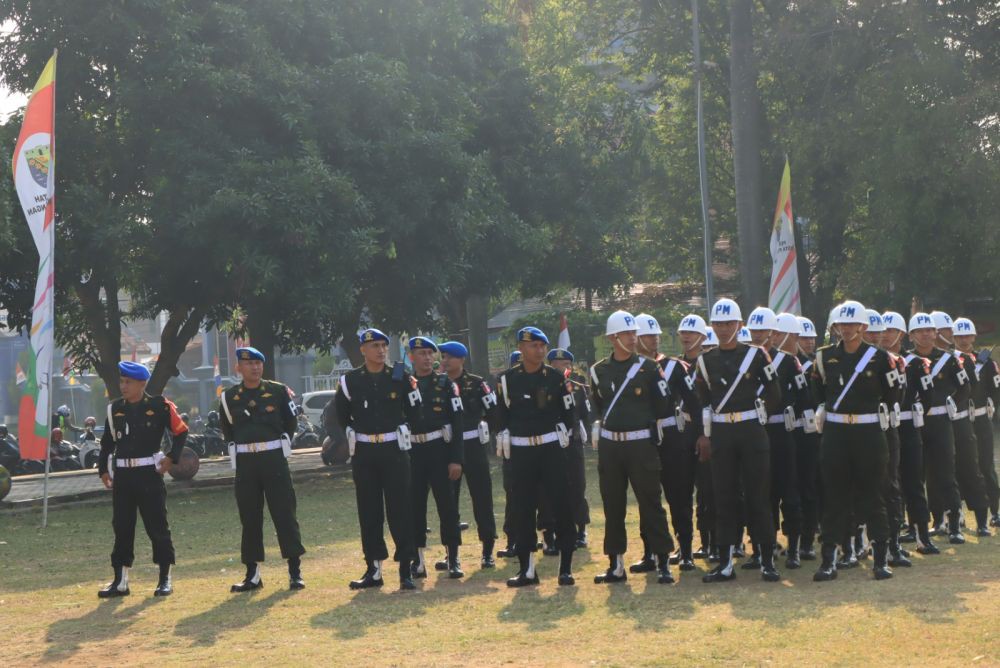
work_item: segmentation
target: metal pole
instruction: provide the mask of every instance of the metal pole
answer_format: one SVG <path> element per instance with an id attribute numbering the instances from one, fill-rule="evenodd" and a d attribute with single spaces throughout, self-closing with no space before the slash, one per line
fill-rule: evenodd
<path id="1" fill-rule="evenodd" d="M 52 240 L 50 258 L 53 275 L 52 297 L 50 301 L 50 311 L 49 316 L 53 325 L 53 343 L 55 339 L 54 332 L 54 301 L 55 289 L 54 282 L 55 218 L 55 206 L 54 201 L 56 156 L 55 149 L 56 80 L 54 75 L 52 84 L 53 88 L 52 103 L 52 133 L 50 137 L 51 173 L 50 171 L 51 188 L 53 203 Z M 52 389 L 53 357 L 50 353 L 47 374 L 47 390 L 49 394 L 47 417 L 47 435 L 45 473 L 43 483 L 43 507 L 42 528 L 47 528 L 48 502 L 48 483 L 50 470 L 51 448 L 53 387 Z M 54 49 L 53 57 L 57 63 L 58 50 Z"/>
<path id="2" fill-rule="evenodd" d="M 703 116 L 701 57 L 699 27 L 698 0 L 691 0 L 694 68 L 696 96 L 697 138 L 701 208 L 703 227 L 705 272 L 706 308 L 710 309 L 714 301 L 714 294 L 712 270 L 713 241 L 709 216 L 707 169 L 705 151 L 705 136 Z"/>

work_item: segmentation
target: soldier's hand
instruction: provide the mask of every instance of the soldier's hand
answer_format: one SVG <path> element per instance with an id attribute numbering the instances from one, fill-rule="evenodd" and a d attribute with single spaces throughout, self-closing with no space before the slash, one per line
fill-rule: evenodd
<path id="1" fill-rule="evenodd" d="M 159 466 L 158 471 L 160 475 L 164 475 L 168 473 L 171 469 L 173 462 L 170 457 L 164 457 L 161 461 Z"/>
<path id="2" fill-rule="evenodd" d="M 448 476 L 449 480 L 454 481 L 458 480 L 461 476 L 462 472 L 462 465 L 455 463 L 450 463 L 448 466 Z"/>
<path id="3" fill-rule="evenodd" d="M 696 445 L 698 456 L 700 462 L 708 462 L 711 457 L 711 442 L 709 438 L 703 435 L 697 438 Z"/>
<path id="4" fill-rule="evenodd" d="M 107 489 L 113 489 L 113 482 L 110 475 L 107 473 L 105 473 L 100 476 L 102 481 L 104 485 Z"/>

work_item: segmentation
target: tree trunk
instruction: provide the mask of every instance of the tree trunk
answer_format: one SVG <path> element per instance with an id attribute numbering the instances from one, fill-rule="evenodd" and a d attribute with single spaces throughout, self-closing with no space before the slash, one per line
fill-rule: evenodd
<path id="1" fill-rule="evenodd" d="M 117 281 L 112 278 L 103 282 L 92 276 L 92 280 L 85 284 L 75 284 L 74 290 L 79 301 L 93 341 L 97 349 L 97 355 L 94 361 L 95 370 L 105 383 L 109 399 L 120 397 L 118 364 L 121 360 L 121 314 L 118 304 Z M 103 286 L 107 300 L 101 302 L 100 291 Z"/>
<path id="2" fill-rule="evenodd" d="M 731 114 L 736 195 L 736 207 L 741 273 L 743 281 L 743 302 L 747 307 L 767 303 L 763 272 L 763 244 L 766 233 L 762 209 L 760 187 L 760 103 L 757 85 L 758 72 L 753 50 L 754 46 L 752 17 L 753 9 L 752 0 L 732 0 L 730 11 L 731 45 L 730 56 Z"/>
<path id="3" fill-rule="evenodd" d="M 466 302 L 466 308 L 468 324 L 468 337 L 470 356 L 470 371 L 486 378 L 490 378 L 490 369 L 488 353 L 488 298 L 483 295 L 471 295 Z"/>
<path id="4" fill-rule="evenodd" d="M 592 288 L 585 288 L 584 292 L 585 300 L 585 309 L 588 313 L 593 311 L 593 292 Z"/>
<path id="5" fill-rule="evenodd" d="M 179 308 L 170 312 L 167 322 L 161 334 L 161 349 L 157 363 L 153 370 L 151 378 L 147 386 L 147 392 L 152 395 L 161 395 L 170 378 L 179 374 L 177 363 L 181 355 L 185 352 L 187 344 L 197 333 L 204 315 L 200 309 Z"/>
<path id="6" fill-rule="evenodd" d="M 274 331 L 274 324 L 266 304 L 251 299 L 245 304 L 246 312 L 246 328 L 250 344 L 262 353 L 265 358 L 263 375 L 264 379 L 275 379 L 275 356 L 276 338 Z"/>

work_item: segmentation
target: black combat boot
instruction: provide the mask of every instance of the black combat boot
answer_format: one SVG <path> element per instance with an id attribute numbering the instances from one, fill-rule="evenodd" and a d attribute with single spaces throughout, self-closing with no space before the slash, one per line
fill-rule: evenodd
<path id="1" fill-rule="evenodd" d="M 247 570 L 244 578 L 242 581 L 231 586 L 231 593 L 236 593 L 252 591 L 263 587 L 263 583 L 260 572 L 259 564 L 255 563 L 251 563 L 246 565 Z"/>
<path id="2" fill-rule="evenodd" d="M 399 571 L 400 591 L 416 590 L 416 585 L 412 576 L 412 567 L 411 562 L 407 559 L 400 559 Z"/>
<path id="3" fill-rule="evenodd" d="M 680 556 L 679 563 L 679 567 L 681 571 L 690 571 L 695 569 L 695 565 L 693 560 L 692 539 L 690 537 L 682 539 L 679 539 L 679 552 Z"/>
<path id="4" fill-rule="evenodd" d="M 979 537 L 988 537 L 992 535 L 992 533 L 989 527 L 988 514 L 986 509 L 975 510 L 975 514 L 977 522 L 977 531 L 976 535 Z"/>
<path id="5" fill-rule="evenodd" d="M 891 568 L 887 565 L 888 545 L 885 540 L 873 542 L 873 559 L 874 563 L 873 570 L 874 576 L 876 580 L 883 580 L 891 578 L 893 575 Z"/>
<path id="6" fill-rule="evenodd" d="M 291 590 L 300 590 L 305 588 L 305 584 L 301 574 L 301 562 L 299 557 L 288 558 L 289 588 Z"/>
<path id="7" fill-rule="evenodd" d="M 588 536 L 586 528 L 586 525 L 579 525 L 578 529 L 575 543 L 575 547 L 578 549 L 586 548 L 588 545 Z"/>
<path id="8" fill-rule="evenodd" d="M 552 530 L 545 530 L 543 533 L 543 542 L 544 540 L 543 554 L 547 556 L 555 556 L 559 555 L 560 551 L 557 545 L 555 532 Z"/>
<path id="9" fill-rule="evenodd" d="M 160 597 L 172 595 L 172 564 L 159 564 L 159 577 L 157 587 L 153 590 L 154 597 Z"/>
<path id="10" fill-rule="evenodd" d="M 623 555 L 609 555 L 609 568 L 602 574 L 595 576 L 594 580 L 595 584 L 609 584 L 623 582 L 627 581 L 627 574 L 624 567 Z M 654 570 L 655 568 L 655 559 L 654 561 Z"/>
<path id="11" fill-rule="evenodd" d="M 912 563 L 905 552 L 900 546 L 898 536 L 890 537 L 888 544 L 889 558 L 888 564 L 893 567 L 911 567 Z"/>
<path id="12" fill-rule="evenodd" d="M 695 559 L 708 559 L 712 551 L 712 541 L 710 532 L 704 532 L 700 532 L 700 547 L 691 555 Z"/>
<path id="13" fill-rule="evenodd" d="M 735 579 L 736 575 L 733 563 L 733 546 L 729 545 L 718 546 L 719 552 L 719 561 L 718 565 L 706 574 L 702 579 L 704 583 L 727 582 Z"/>
<path id="14" fill-rule="evenodd" d="M 632 573 L 638 573 L 651 572 L 656 570 L 656 563 L 654 555 L 650 549 L 645 538 L 643 536 L 643 546 L 644 550 L 642 559 L 630 565 L 628 570 Z"/>
<path id="15" fill-rule="evenodd" d="M 801 561 L 812 561 L 816 560 L 817 556 L 814 546 L 814 535 L 810 533 L 808 534 L 804 534 L 800 539 L 800 543 L 799 556 Z"/>
<path id="16" fill-rule="evenodd" d="M 657 582 L 660 584 L 672 584 L 676 582 L 670 570 L 670 559 L 667 553 L 657 555 Z"/>
<path id="17" fill-rule="evenodd" d="M 516 576 L 506 581 L 507 586 L 517 588 L 539 584 L 539 579 L 535 571 L 534 552 L 526 552 L 518 555 L 520 566 L 520 570 Z"/>
<path id="18" fill-rule="evenodd" d="M 754 543 L 752 547 L 753 551 L 751 557 L 745 562 L 739 567 L 744 570 L 759 570 L 761 567 L 761 545 Z"/>
<path id="19" fill-rule="evenodd" d="M 459 550 L 458 545 L 449 545 L 447 548 L 447 563 L 448 577 L 451 579 L 458 579 L 464 577 L 464 573 L 461 569 L 461 565 L 459 559 Z"/>
<path id="20" fill-rule="evenodd" d="M 572 573 L 572 561 L 573 555 L 572 551 L 563 551 L 560 555 L 560 566 L 558 580 L 558 584 L 561 586 L 571 586 L 575 585 L 575 579 Z"/>
<path id="21" fill-rule="evenodd" d="M 905 532 L 901 533 L 899 537 L 899 543 L 917 543 L 917 533 L 916 524 L 910 524 Z"/>
<path id="22" fill-rule="evenodd" d="M 798 534 L 791 534 L 788 538 L 788 547 L 786 553 L 786 560 L 785 564 L 788 569 L 797 569 L 801 567 L 799 548 L 800 538 Z"/>
<path id="23" fill-rule="evenodd" d="M 776 582 L 780 580 L 780 574 L 777 570 L 774 564 L 775 548 L 775 544 L 763 544 L 760 549 L 761 569 L 762 579 L 767 582 Z"/>
<path id="24" fill-rule="evenodd" d="M 819 570 L 813 575 L 813 580 L 817 582 L 831 581 L 837 578 L 837 564 L 836 566 L 837 549 L 836 545 L 824 543 L 821 548 L 821 556 L 822 560 Z"/>
<path id="25" fill-rule="evenodd" d="M 379 587 L 383 586 L 381 561 L 377 560 L 367 561 L 367 568 L 362 577 L 357 580 L 351 581 L 349 585 L 350 589 L 356 590 Z M 409 561 L 406 562 L 407 570 L 409 567 Z"/>
<path id="26" fill-rule="evenodd" d="M 941 553 L 939 549 L 933 542 L 926 524 L 926 523 L 922 524 L 918 524 L 916 528 L 917 530 L 919 544 L 917 548 L 917 552 L 923 555 L 936 555 Z"/>
<path id="27" fill-rule="evenodd" d="M 492 554 L 494 545 L 494 541 L 488 540 L 483 543 L 481 559 L 481 569 L 491 569 L 495 568 L 496 564 Z"/>
<path id="28" fill-rule="evenodd" d="M 128 583 L 128 572 L 129 568 L 124 566 L 118 566 L 114 568 L 114 577 L 113 581 L 100 590 L 98 593 L 99 598 L 113 598 L 127 596 L 130 594 Z"/>
<path id="29" fill-rule="evenodd" d="M 956 545 L 964 544 L 966 541 L 964 536 L 962 533 L 960 523 L 960 511 L 956 509 L 950 512 L 948 518 L 948 529 L 949 543 Z"/>

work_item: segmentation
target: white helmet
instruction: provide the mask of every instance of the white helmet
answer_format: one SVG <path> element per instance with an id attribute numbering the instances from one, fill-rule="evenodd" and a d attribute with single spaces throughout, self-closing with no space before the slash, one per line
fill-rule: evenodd
<path id="1" fill-rule="evenodd" d="M 885 328 L 882 317 L 875 309 L 866 309 L 868 321 L 868 326 L 867 331 L 873 333 L 884 332 L 886 328 Z"/>
<path id="2" fill-rule="evenodd" d="M 943 329 L 952 329 L 954 324 L 952 318 L 946 313 L 942 311 L 931 311 L 930 316 L 936 329 L 940 330 Z"/>
<path id="3" fill-rule="evenodd" d="M 816 338 L 817 334 L 814 323 L 809 318 L 802 316 L 796 316 L 801 326 L 801 330 L 800 337 L 811 338 Z"/>
<path id="4" fill-rule="evenodd" d="M 740 343 L 745 343 L 747 344 L 752 343 L 752 337 L 750 331 L 747 327 L 743 327 L 738 330 L 737 337 L 737 341 Z"/>
<path id="5" fill-rule="evenodd" d="M 702 344 L 703 348 L 712 347 L 718 346 L 718 340 L 713 330 L 708 329 L 706 334 L 705 339 Z"/>
<path id="6" fill-rule="evenodd" d="M 655 317 L 648 314 L 642 313 L 635 317 L 638 328 L 638 335 L 642 336 L 647 335 L 661 335 L 662 331 Z"/>
<path id="7" fill-rule="evenodd" d="M 751 330 L 773 330 L 777 329 L 777 320 L 773 311 L 767 307 L 759 306 L 751 312 L 747 321 L 747 328 Z"/>
<path id="8" fill-rule="evenodd" d="M 721 298 L 713 306 L 710 315 L 710 322 L 741 321 L 742 319 L 740 308 L 734 300 L 726 298 Z"/>
<path id="9" fill-rule="evenodd" d="M 961 317 L 954 320 L 954 334 L 959 336 L 966 335 L 977 335 L 975 324 L 970 319 L 963 317 Z"/>
<path id="10" fill-rule="evenodd" d="M 887 311 L 882 314 L 882 318 L 883 324 L 886 330 L 893 329 L 906 332 L 905 321 L 902 315 L 896 312 L 891 311 Z"/>
<path id="11" fill-rule="evenodd" d="M 866 309 L 860 302 L 849 300 L 838 306 L 833 316 L 833 324 L 855 324 L 868 325 L 869 323 Z"/>
<path id="12" fill-rule="evenodd" d="M 802 325 L 796 316 L 790 313 L 781 313 L 776 316 L 776 329 L 780 332 L 787 334 L 801 335 L 803 331 Z"/>
<path id="13" fill-rule="evenodd" d="M 694 314 L 690 314 L 683 317 L 680 322 L 677 329 L 678 333 L 686 331 L 689 332 L 694 332 L 707 337 L 707 327 L 705 321 L 701 316 Z"/>
<path id="14" fill-rule="evenodd" d="M 912 333 L 915 329 L 935 328 L 933 320 L 930 314 L 923 312 L 918 312 L 911 316 L 908 325 L 908 333 Z"/>
<path id="15" fill-rule="evenodd" d="M 606 335 L 612 335 L 630 331 L 634 332 L 638 331 L 638 326 L 635 317 L 631 314 L 623 310 L 619 310 L 611 314 L 607 320 L 606 331 Z"/>

